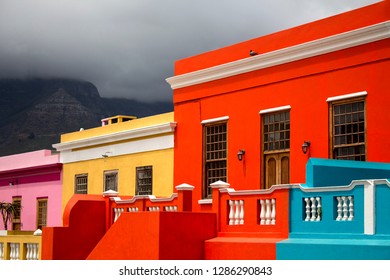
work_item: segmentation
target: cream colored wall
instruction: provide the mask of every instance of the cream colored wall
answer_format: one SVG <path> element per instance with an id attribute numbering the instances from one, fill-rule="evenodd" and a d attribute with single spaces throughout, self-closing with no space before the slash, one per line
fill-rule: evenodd
<path id="1" fill-rule="evenodd" d="M 104 186 L 103 179 L 104 171 L 118 170 L 118 189 L 119 195 L 126 196 L 131 195 L 135 195 L 136 185 L 136 177 L 135 173 L 136 167 L 149 165 L 153 166 L 153 181 L 152 185 L 153 189 L 153 195 L 158 196 L 170 196 L 173 191 L 173 149 L 168 149 L 120 156 L 110 157 L 66 164 L 63 167 L 63 210 L 66 204 L 74 193 L 74 187 L 75 175 L 88 173 L 88 194 L 102 194 Z"/>

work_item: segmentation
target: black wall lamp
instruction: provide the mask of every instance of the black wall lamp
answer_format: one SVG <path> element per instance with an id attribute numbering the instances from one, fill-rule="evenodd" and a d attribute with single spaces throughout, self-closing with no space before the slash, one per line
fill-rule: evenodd
<path id="1" fill-rule="evenodd" d="M 242 150 L 242 149 L 238 151 L 237 156 L 239 161 L 242 161 L 243 157 L 245 154 L 245 150 Z"/>
<path id="2" fill-rule="evenodd" d="M 304 143 L 302 145 L 302 150 L 304 154 L 306 154 L 310 148 L 310 141 L 304 141 Z"/>

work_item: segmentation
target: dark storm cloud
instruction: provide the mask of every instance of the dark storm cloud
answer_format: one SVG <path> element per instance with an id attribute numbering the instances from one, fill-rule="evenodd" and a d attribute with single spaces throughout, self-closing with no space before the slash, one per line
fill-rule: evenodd
<path id="1" fill-rule="evenodd" d="M 377 2 L 373 0 L 274 0 L 270 1 L 260 0 L 226 0 L 222 1 L 212 0 L 82 0 L 0 0 L 0 78 L 35 77 L 63 77 L 89 80 L 97 86 L 102 96 L 126 97 L 142 100 L 171 100 L 171 90 L 165 79 L 173 75 L 173 66 L 175 60 L 246 40 L 362 6 Z"/>

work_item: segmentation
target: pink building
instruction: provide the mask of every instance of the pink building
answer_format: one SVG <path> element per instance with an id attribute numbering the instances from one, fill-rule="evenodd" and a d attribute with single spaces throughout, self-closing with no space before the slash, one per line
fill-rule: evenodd
<path id="1" fill-rule="evenodd" d="M 62 192 L 62 164 L 60 163 L 58 154 L 54 154 L 49 150 L 41 150 L 37 151 L 8 156 L 0 157 L 0 202 L 9 202 L 18 203 L 22 206 L 20 212 L 15 216 L 11 224 L 7 225 L 9 230 L 17 230 L 32 231 L 45 226 L 58 226 L 62 225 L 61 200 Z M 5 229 L 1 221 L 0 229 Z"/>

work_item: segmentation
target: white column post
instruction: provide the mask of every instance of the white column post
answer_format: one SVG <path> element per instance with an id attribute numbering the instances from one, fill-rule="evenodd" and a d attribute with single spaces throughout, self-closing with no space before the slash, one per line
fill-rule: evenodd
<path id="1" fill-rule="evenodd" d="M 368 235 L 374 235 L 375 233 L 375 201 L 375 186 L 374 182 L 371 180 L 364 184 L 364 233 Z"/>

